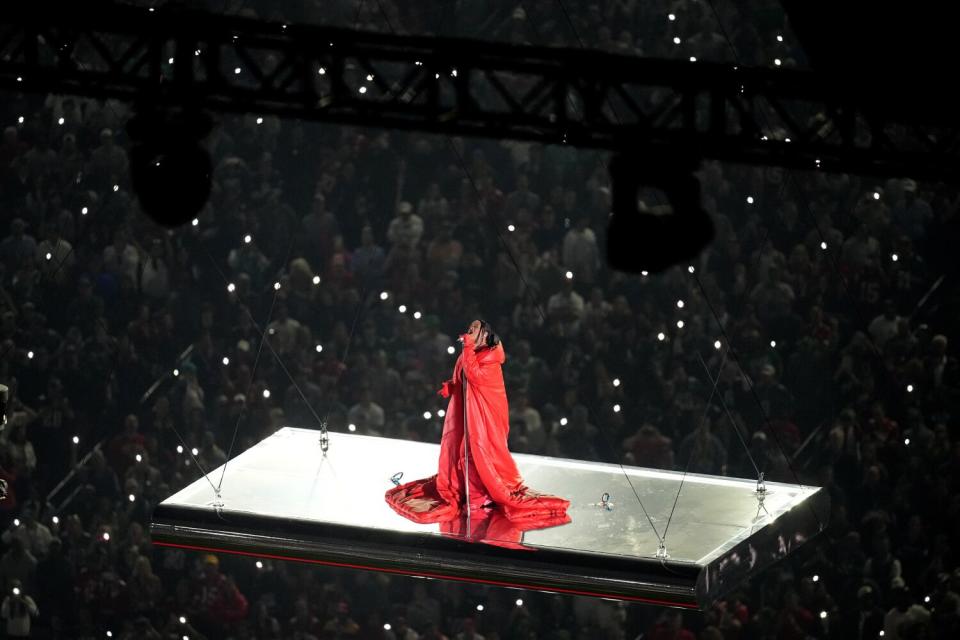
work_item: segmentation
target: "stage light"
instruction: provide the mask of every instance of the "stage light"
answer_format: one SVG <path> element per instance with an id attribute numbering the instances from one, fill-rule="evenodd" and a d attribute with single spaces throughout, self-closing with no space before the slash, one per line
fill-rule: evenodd
<path id="1" fill-rule="evenodd" d="M 420 319 L 422 315 L 420 311 L 416 311 L 415 313 L 414 311 L 413 317 L 416 319 Z"/>
<path id="2" fill-rule="evenodd" d="M 451 355 L 453 355 L 455 352 L 455 347 L 451 346 L 450 345 L 447 349 L 447 353 Z"/>
<path id="3" fill-rule="evenodd" d="M 754 198 L 751 196 L 747 196 L 746 198 L 746 202 L 749 204 L 753 204 L 754 202 Z"/>
<path id="4" fill-rule="evenodd" d="M 408 310 L 407 309 L 406 305 L 401 305 L 397 308 L 400 313 L 404 313 Z"/>
<path id="5" fill-rule="evenodd" d="M 34 352 L 31 350 L 27 352 L 27 355 L 28 359 L 33 359 L 34 357 Z"/>
<path id="6" fill-rule="evenodd" d="M 615 413 L 619 413 L 621 409 L 621 408 L 620 404 L 614 404 L 613 406 L 613 410 Z"/>
<path id="7" fill-rule="evenodd" d="M 52 259 L 52 253 L 48 252 L 45 254 L 45 258 L 48 262 L 49 261 Z"/>
<path id="8" fill-rule="evenodd" d="M 684 326 L 684 321 L 682 320 L 678 320 L 676 324 L 676 325 L 678 329 L 682 329 Z"/>
<path id="9" fill-rule="evenodd" d="M 382 291 L 379 296 L 382 301 L 384 301 L 388 299 L 389 295 L 387 291 Z"/>
<path id="10" fill-rule="evenodd" d="M 172 57 L 168 58 L 168 64 L 174 64 L 174 59 L 175 58 Z"/>
<path id="11" fill-rule="evenodd" d="M 899 258 L 898 254 L 897 253 L 893 253 L 892 255 L 891 253 L 891 259 L 893 262 L 897 262 Z"/>
<path id="12" fill-rule="evenodd" d="M 118 192 L 119 190 L 119 186 L 118 184 L 114 184 L 113 186 L 113 190 L 114 192 Z"/>
<path id="13" fill-rule="evenodd" d="M 72 439 L 73 444 L 75 445 L 79 444 L 79 437 L 75 435 Z"/>
<path id="14" fill-rule="evenodd" d="M 263 117 L 258 117 L 256 120 L 256 124 L 260 126 L 263 122 Z"/>
<path id="15" fill-rule="evenodd" d="M 678 299 L 676 303 L 676 306 L 681 309 L 684 307 L 684 302 L 682 299 Z"/>
<path id="16" fill-rule="evenodd" d="M 771 340 L 770 343 L 770 347 L 772 348 L 776 348 L 776 342 L 775 340 Z"/>
<path id="17" fill-rule="evenodd" d="M 208 152 L 200 143 L 213 127 L 212 117 L 202 112 L 172 109 L 154 110 L 148 107 L 130 120 L 127 129 L 134 144 L 130 151 L 130 169 L 131 181 L 143 211 L 158 224 L 170 228 L 178 227 L 191 221 L 207 202 L 211 188 L 212 164 Z"/>
<path id="18" fill-rule="evenodd" d="M 200 49 L 196 49 L 194 53 L 196 55 L 194 56 L 199 56 L 201 54 L 201 50 Z"/>
<path id="19" fill-rule="evenodd" d="M 360 94 L 364 94 L 368 91 L 367 90 L 366 86 L 361 86 L 358 91 L 359 91 Z"/>
<path id="20" fill-rule="evenodd" d="M 326 73 L 326 71 L 324 67 L 320 67 L 318 71 L 318 74 L 321 75 L 325 75 Z"/>
<path id="21" fill-rule="evenodd" d="M 135 502 L 135 496 L 134 494 L 130 494 L 128 495 L 128 499 L 131 503 L 134 502 Z"/>
<path id="22" fill-rule="evenodd" d="M 222 359 L 222 363 L 224 366 L 228 366 L 230 363 L 229 357 L 225 356 Z"/>
<path id="23" fill-rule="evenodd" d="M 18 76 L 17 78 L 17 82 L 22 82 L 22 76 Z"/>
<path id="24" fill-rule="evenodd" d="M 192 226 L 196 227 L 197 226 L 199 225 L 199 220 L 198 218 L 194 218 L 191 222 Z"/>
<path id="25" fill-rule="evenodd" d="M 312 280 L 313 284 L 318 286 L 321 282 L 321 278 L 319 275 L 315 275 Z"/>
<path id="26" fill-rule="evenodd" d="M 819 581 L 819 575 L 815 574 L 812 577 L 812 581 L 815 582 L 815 583 Z"/>
<path id="27" fill-rule="evenodd" d="M 109 532 L 104 532 L 102 536 L 102 538 L 104 542 L 108 542 L 110 540 L 110 536 Z"/>
<path id="28" fill-rule="evenodd" d="M 510 232 L 514 232 L 515 230 L 515 225 L 511 224 L 510 223 L 507 227 L 508 231 Z"/>
<path id="29" fill-rule="evenodd" d="M 668 14 L 668 20 L 671 21 L 675 21 L 676 19 L 676 15 L 672 13 Z"/>
<path id="30" fill-rule="evenodd" d="M 645 270 L 644 270 L 640 272 L 643 277 L 647 277 L 649 274 L 649 272 Z"/>
<path id="31" fill-rule="evenodd" d="M 372 74 L 368 74 L 366 77 L 366 80 L 369 81 L 373 81 L 373 76 Z"/>
<path id="32" fill-rule="evenodd" d="M 264 399 L 269 399 L 271 395 L 271 393 L 269 389 L 264 389 L 262 394 Z"/>
<path id="33" fill-rule="evenodd" d="M 235 284 L 231 282 L 232 283 L 228 283 L 227 288 L 227 292 L 231 293 L 235 292 L 236 288 Z"/>
<path id="34" fill-rule="evenodd" d="M 106 632 L 106 637 L 111 638 L 113 637 L 112 631 L 108 630 Z"/>
<path id="35" fill-rule="evenodd" d="M 440 417 L 444 417 L 445 415 L 445 411 L 444 409 L 440 409 L 437 411 L 437 415 Z"/>
<path id="36" fill-rule="evenodd" d="M 315 345 L 315 350 L 317 353 L 321 353 L 323 351 L 323 347 L 321 343 L 320 345 L 319 343 Z"/>
<path id="37" fill-rule="evenodd" d="M 660 331 L 657 335 L 657 340 L 660 341 L 664 341 L 666 336 L 665 337 L 665 333 L 661 332 Z"/>
<path id="38" fill-rule="evenodd" d="M 86 216 L 89 211 L 88 207 L 85 206 L 81 208 L 81 214 Z"/>
<path id="39" fill-rule="evenodd" d="M 351 423 L 348 426 L 348 430 L 351 432 L 355 432 L 357 428 L 355 424 Z"/>
<path id="40" fill-rule="evenodd" d="M 262 561 L 258 560 L 257 560 L 255 564 L 255 565 L 257 569 L 261 569 L 263 568 L 263 564 Z"/>
<path id="41" fill-rule="evenodd" d="M 620 379 L 618 378 L 614 378 L 612 382 L 613 386 L 615 387 L 619 387 L 621 383 Z"/>
<path id="42" fill-rule="evenodd" d="M 929 603 L 931 599 L 932 598 L 928 595 L 924 597 L 924 603 Z"/>
<path id="43" fill-rule="evenodd" d="M 559 423 L 561 426 L 565 426 L 568 424 L 568 420 L 566 417 L 562 417 L 559 422 Z"/>
<path id="44" fill-rule="evenodd" d="M 456 69 L 452 69 L 451 72 L 451 76 L 453 77 L 457 77 L 457 71 Z"/>
<path id="45" fill-rule="evenodd" d="M 688 272 L 691 274 L 695 273 L 695 268 L 693 265 L 689 265 L 688 268 Z"/>
<path id="46" fill-rule="evenodd" d="M 699 158 L 692 149 L 654 145 L 642 153 L 624 152 L 613 155 L 608 165 L 612 189 L 612 201 L 606 237 L 607 261 L 613 269 L 630 273 L 661 271 L 678 264 L 690 265 L 714 236 L 714 227 L 700 200 L 700 185 L 695 173 L 699 166 Z M 641 189 L 645 199 L 649 190 L 659 191 L 666 196 L 667 204 L 650 206 L 641 200 Z"/>
<path id="47" fill-rule="evenodd" d="M 912 393 L 914 389 L 914 387 L 911 383 L 906 386 L 906 390 L 908 393 Z"/>
<path id="48" fill-rule="evenodd" d="M 774 61 L 775 66 L 781 66 L 782 64 L 782 63 L 781 59 L 777 58 L 775 58 Z"/>
<path id="49" fill-rule="evenodd" d="M 235 75 L 239 75 L 241 72 L 241 68 L 239 67 L 235 67 L 234 72 Z"/>
<path id="50" fill-rule="evenodd" d="M 20 526 L 20 520 L 16 518 L 13 520 L 15 528 Z"/>
<path id="51" fill-rule="evenodd" d="M 484 605 L 480 604 L 478 604 L 476 608 L 476 609 L 478 612 L 482 612 L 484 609 Z"/>
<path id="52" fill-rule="evenodd" d="M 426 420 L 428 420 L 432 418 L 432 415 L 430 411 L 427 411 L 423 412 L 423 418 Z"/>
<path id="53" fill-rule="evenodd" d="M 51 518 L 52 524 L 57 525 L 59 524 L 59 517 L 55 515 Z"/>
<path id="54" fill-rule="evenodd" d="M 172 373 L 174 377 L 178 377 L 180 372 L 179 373 L 179 369 L 175 368 L 176 369 L 173 369 Z"/>
<path id="55" fill-rule="evenodd" d="M 438 73 L 436 74 L 435 75 L 435 79 L 439 79 L 439 73 Z"/>
<path id="56" fill-rule="evenodd" d="M 384 630 L 389 631 L 390 631 L 392 627 L 391 626 L 389 623 L 384 623 L 383 628 Z"/>
<path id="57" fill-rule="evenodd" d="M 880 630 L 879 633 L 879 637 L 883 637 L 885 636 L 885 632 L 884 630 Z"/>
<path id="58" fill-rule="evenodd" d="M 694 56 L 690 56 L 689 61 L 692 62 L 696 62 L 697 60 L 698 59 Z"/>
<path id="59" fill-rule="evenodd" d="M 138 454 L 135 455 L 135 459 L 138 463 L 142 462 L 142 455 L 138 453 Z"/>
<path id="60" fill-rule="evenodd" d="M 714 342 L 714 348 L 717 350 L 721 349 L 722 344 L 720 340 L 719 339 Z"/>
<path id="61" fill-rule="evenodd" d="M 187 620 L 188 619 L 184 616 L 180 616 L 179 619 L 180 624 L 186 624 Z"/>
<path id="62" fill-rule="evenodd" d="M 61 116 L 58 120 L 58 125 L 62 126 L 65 123 L 65 119 L 62 117 Z"/>
<path id="63" fill-rule="evenodd" d="M 178 445 L 176 449 L 178 454 L 182 454 L 184 450 L 182 445 Z"/>
<path id="64" fill-rule="evenodd" d="M 880 193 L 875 191 L 873 194 L 874 199 L 876 200 L 880 200 L 881 196 L 881 194 Z"/>
<path id="65" fill-rule="evenodd" d="M 827 248 L 827 243 L 824 241 L 823 240 L 820 244 L 820 246 L 822 250 L 826 250 Z"/>
<path id="66" fill-rule="evenodd" d="M 681 41 L 680 37 L 676 36 L 673 39 L 674 44 L 678 45 L 682 42 Z"/>
<path id="67" fill-rule="evenodd" d="M 571 280 L 572 280 L 574 276 L 573 272 L 568 270 L 565 274 L 566 279 Z"/>
<path id="68" fill-rule="evenodd" d="M 820 618 L 822 619 L 826 619 L 828 615 L 827 611 L 823 610 L 821 611 L 820 612 Z"/>

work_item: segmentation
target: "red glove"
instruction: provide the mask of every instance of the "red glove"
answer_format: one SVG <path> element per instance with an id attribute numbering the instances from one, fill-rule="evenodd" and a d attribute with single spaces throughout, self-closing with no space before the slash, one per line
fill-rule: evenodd
<path id="1" fill-rule="evenodd" d="M 443 383 L 441 388 L 436 393 L 444 398 L 448 398 L 452 393 L 454 384 L 453 380 L 448 380 Z"/>

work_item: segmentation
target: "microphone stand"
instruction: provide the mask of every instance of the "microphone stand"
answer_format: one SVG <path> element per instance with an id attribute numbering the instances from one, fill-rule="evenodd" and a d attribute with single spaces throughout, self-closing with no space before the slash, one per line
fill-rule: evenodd
<path id="1" fill-rule="evenodd" d="M 461 371 L 461 375 L 462 383 L 461 387 L 462 399 L 462 410 L 464 433 L 464 458 L 465 462 L 464 471 L 464 480 L 466 500 L 466 510 L 467 538 L 469 539 L 471 530 L 470 526 L 471 522 L 471 512 L 469 482 L 469 464 L 468 429 L 466 399 L 466 388 L 467 382 L 465 372 Z"/>

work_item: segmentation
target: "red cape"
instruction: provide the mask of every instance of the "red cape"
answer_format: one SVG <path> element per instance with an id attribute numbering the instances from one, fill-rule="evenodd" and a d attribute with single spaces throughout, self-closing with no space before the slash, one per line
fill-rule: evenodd
<path id="1" fill-rule="evenodd" d="M 505 359 L 502 344 L 475 351 L 472 336 L 463 336 L 464 346 L 455 366 L 453 378 L 445 382 L 439 393 L 449 399 L 441 441 L 437 475 L 403 484 L 386 491 L 385 500 L 397 513 L 417 523 L 449 522 L 459 518 L 464 509 L 467 491 L 464 481 L 464 412 L 466 413 L 469 455 L 471 514 L 482 512 L 481 505 L 492 502 L 500 513 L 523 530 L 559 525 L 571 521 L 566 512 L 569 500 L 535 491 L 525 485 L 507 446 L 509 427 L 508 405 L 501 366 Z"/>

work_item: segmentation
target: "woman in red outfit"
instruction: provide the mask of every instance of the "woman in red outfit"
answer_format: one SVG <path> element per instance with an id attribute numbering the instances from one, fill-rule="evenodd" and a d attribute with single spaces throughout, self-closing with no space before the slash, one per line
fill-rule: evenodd
<path id="1" fill-rule="evenodd" d="M 481 518 L 493 509 L 525 530 L 570 522 L 566 512 L 570 502 L 560 497 L 540 493 L 525 486 L 507 445 L 509 427 L 508 404 L 501 366 L 505 359 L 503 345 L 488 323 L 477 319 L 460 338 L 463 346 L 451 379 L 444 382 L 439 394 L 450 399 L 446 413 L 441 442 L 438 473 L 431 477 L 406 483 L 389 490 L 385 496 L 388 503 L 401 515 L 419 523 L 448 522 L 460 517 L 469 498 L 471 516 Z M 464 469 L 469 477 L 464 481 Z"/>

